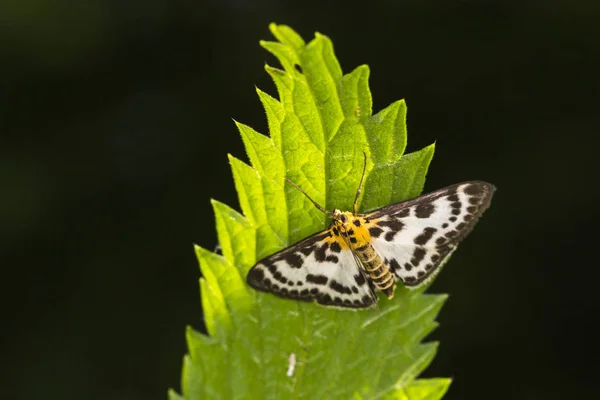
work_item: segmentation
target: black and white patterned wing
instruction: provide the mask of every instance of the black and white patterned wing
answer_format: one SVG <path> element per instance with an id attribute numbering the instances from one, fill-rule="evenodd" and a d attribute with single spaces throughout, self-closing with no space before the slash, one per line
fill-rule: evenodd
<path id="1" fill-rule="evenodd" d="M 265 258 L 252 267 L 247 276 L 247 283 L 252 287 L 258 290 L 271 293 L 284 298 L 306 301 L 315 301 L 322 305 L 349 308 L 367 308 L 376 304 L 377 298 L 359 267 L 351 250 L 347 248 L 343 249 L 337 241 L 331 235 L 329 231 L 324 231 L 309 237 L 277 253 Z"/>
<path id="2" fill-rule="evenodd" d="M 489 206 L 495 186 L 481 181 L 471 181 L 450 186 L 419 197 L 414 199 L 384 207 L 366 215 L 369 220 L 370 232 L 373 239 L 372 246 L 396 276 L 408 287 L 417 287 L 431 279 L 459 244 L 472 229 L 480 216 Z"/>

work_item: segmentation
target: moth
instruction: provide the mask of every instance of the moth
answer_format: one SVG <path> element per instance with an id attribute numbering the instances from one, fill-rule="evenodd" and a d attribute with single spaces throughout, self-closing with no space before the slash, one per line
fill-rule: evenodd
<path id="1" fill-rule="evenodd" d="M 365 162 L 359 186 L 354 199 L 353 212 L 325 210 L 292 181 L 285 179 L 306 196 L 315 207 L 333 219 L 327 230 L 316 233 L 276 253 L 261 260 L 251 268 L 247 276 L 247 283 L 256 290 L 273 293 L 279 297 L 303 301 L 312 301 L 325 306 L 360 309 L 372 307 L 377 304 L 376 290 L 383 292 L 388 298 L 392 300 L 398 280 L 407 288 L 417 288 L 429 282 L 436 274 L 454 251 L 459 243 L 466 237 L 484 211 L 489 207 L 495 187 L 489 183 L 481 181 L 469 181 L 449 186 L 416 198 L 380 208 L 365 214 L 357 213 L 357 205 L 363 186 L 366 169 L 366 154 Z"/>

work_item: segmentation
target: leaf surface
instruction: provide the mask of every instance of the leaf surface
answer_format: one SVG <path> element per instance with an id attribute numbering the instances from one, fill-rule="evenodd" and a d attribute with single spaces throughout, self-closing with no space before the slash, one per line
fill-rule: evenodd
<path id="1" fill-rule="evenodd" d="M 170 392 L 170 400 L 223 398 L 240 399 L 305 399 L 320 398 L 433 400 L 441 398 L 450 384 L 450 379 L 415 379 L 434 358 L 437 344 L 420 342 L 436 325 L 435 318 L 446 297 L 398 288 L 393 301 L 381 298 L 377 309 L 354 311 L 325 308 L 315 304 L 297 302 L 254 291 L 245 284 L 246 274 L 257 261 L 327 227 L 330 221 L 297 190 L 283 181 L 286 176 L 304 189 L 313 199 L 328 209 L 351 210 L 363 166 L 363 152 L 368 155 L 367 176 L 358 211 L 367 211 L 420 195 L 434 150 L 434 145 L 406 155 L 406 104 L 399 100 L 372 116 L 372 99 L 368 84 L 369 68 L 364 64 L 344 76 L 329 37 L 319 34 L 308 44 L 288 26 L 271 24 L 270 28 L 277 41 L 260 44 L 279 59 L 282 68 L 266 67 L 278 90 L 279 100 L 259 90 L 258 95 L 266 112 L 270 133 L 269 138 L 237 122 L 251 165 L 229 156 L 242 213 L 213 200 L 217 231 L 223 254 L 217 255 L 198 247 L 196 251 L 202 273 L 201 294 L 208 336 L 188 329 L 189 354 L 184 360 L 182 383 L 183 396 Z M 287 375 L 291 353 L 296 359 L 292 376 Z"/>

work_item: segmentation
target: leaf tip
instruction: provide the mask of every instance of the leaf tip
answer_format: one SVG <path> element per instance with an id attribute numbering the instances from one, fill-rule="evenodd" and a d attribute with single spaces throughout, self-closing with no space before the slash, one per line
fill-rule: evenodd
<path id="1" fill-rule="evenodd" d="M 196 255 L 197 258 L 200 259 L 203 257 L 205 249 L 203 249 L 200 245 L 194 244 L 194 251 Z"/>
<path id="2" fill-rule="evenodd" d="M 278 29 L 278 25 L 275 22 L 271 22 L 268 27 L 271 33 L 275 36 L 275 31 L 276 33 Z"/>
<path id="3" fill-rule="evenodd" d="M 232 119 L 234 123 L 236 126 L 236 127 L 240 133 L 244 133 L 242 132 L 244 125 L 245 127 L 245 125 L 241 123 L 234 119 Z"/>

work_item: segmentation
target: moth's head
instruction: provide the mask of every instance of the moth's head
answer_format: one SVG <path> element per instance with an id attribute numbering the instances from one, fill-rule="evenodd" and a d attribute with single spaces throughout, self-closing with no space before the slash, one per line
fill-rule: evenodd
<path id="1" fill-rule="evenodd" d="M 344 227 L 348 224 L 350 224 L 353 218 L 353 214 L 349 212 L 344 212 L 338 209 L 334 209 L 332 213 L 333 220 L 336 224 Z"/>

